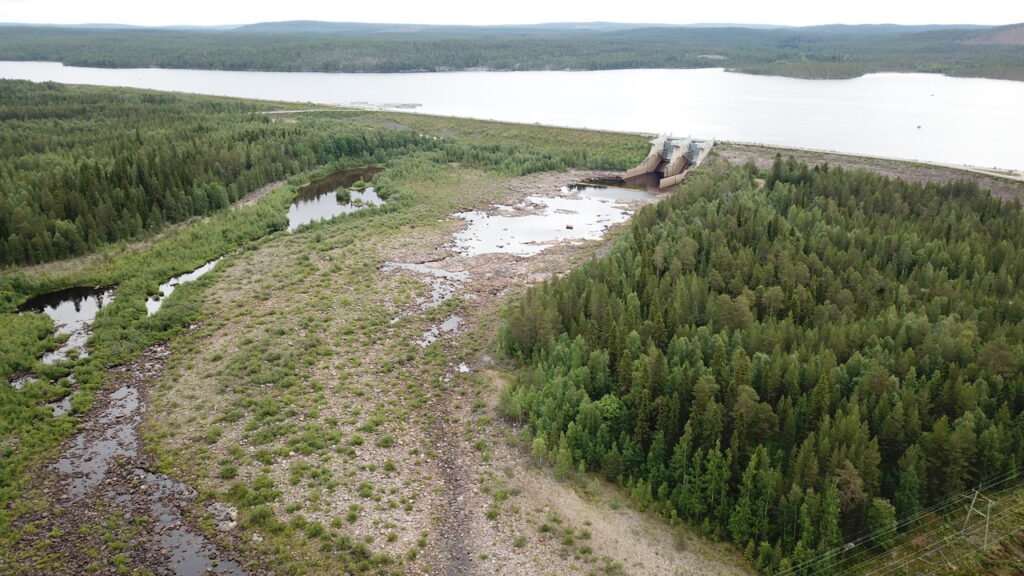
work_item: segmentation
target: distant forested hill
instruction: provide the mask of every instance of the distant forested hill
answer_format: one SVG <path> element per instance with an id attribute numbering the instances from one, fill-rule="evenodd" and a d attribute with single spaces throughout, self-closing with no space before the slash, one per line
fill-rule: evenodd
<path id="1" fill-rule="evenodd" d="M 725 67 L 742 72 L 812 78 L 845 78 L 883 71 L 944 73 L 949 75 L 1024 80 L 1024 48 L 1019 41 L 1021 26 L 997 28 L 961 27 L 825 26 L 800 28 L 683 27 L 633 26 L 603 23 L 500 27 L 425 26 L 310 22 L 280 22 L 246 26 L 231 30 L 116 29 L 56 28 L 14 26 L 0 28 L 0 59 L 59 61 L 69 65 L 103 67 L 151 67 L 207 69 L 342 72 L 392 72 L 478 69 L 531 70 Z"/>

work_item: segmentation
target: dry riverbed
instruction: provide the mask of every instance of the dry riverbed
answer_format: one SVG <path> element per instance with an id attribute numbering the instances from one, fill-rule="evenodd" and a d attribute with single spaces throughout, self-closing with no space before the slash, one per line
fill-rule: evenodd
<path id="1" fill-rule="evenodd" d="M 22 573 L 117 573 L 336 574 L 340 573 L 461 574 L 750 574 L 745 562 L 730 546 L 714 544 L 632 507 L 623 492 L 592 477 L 557 481 L 547 465 L 531 461 L 515 426 L 497 411 L 498 395 L 513 375 L 495 350 L 502 306 L 529 285 L 563 274 L 608 245 L 624 226 L 613 224 L 604 239 L 556 242 L 530 257 L 511 253 L 459 253 L 455 239 L 468 223 L 454 214 L 478 210 L 493 217 L 542 212 L 543 199 L 562 198 L 562 187 L 599 174 L 562 171 L 509 180 L 455 167 L 450 173 L 407 183 L 431 200 L 409 211 L 345 219 L 294 234 L 281 234 L 222 261 L 204 295 L 202 322 L 168 344 L 149 349 L 135 362 L 111 369 L 114 382 L 54 465 L 40 471 L 33 537 L 20 556 L 46 568 Z"/>
<path id="2" fill-rule="evenodd" d="M 632 510 L 620 492 L 593 479 L 560 482 L 523 452 L 515 426 L 503 420 L 495 407 L 506 376 L 494 349 L 501 305 L 528 285 L 563 273 L 594 254 L 607 240 L 557 243 L 535 255 L 497 254 L 464 255 L 454 251 L 453 238 L 468 223 L 451 215 L 475 209 L 501 215 L 527 197 L 560 197 L 560 188 L 595 174 L 553 173 L 508 180 L 458 168 L 443 180 L 418 183 L 441 200 L 417 217 L 382 216 L 382 222 L 354 218 L 275 240 L 226 263 L 205 296 L 209 315 L 196 331 L 174 343 L 167 375 L 155 392 L 149 434 L 164 466 L 226 504 L 246 486 L 238 526 L 230 532 L 239 555 L 270 570 L 335 573 L 342 567 L 416 574 L 744 574 L 743 560 L 728 547 L 708 544 L 653 517 Z M 272 486 L 273 498 L 254 497 L 252 486 Z M 262 517 L 261 506 L 273 510 L 273 522 Z"/>
<path id="3" fill-rule="evenodd" d="M 94 409 L 81 420 L 80 430 L 65 445 L 57 461 L 37 472 L 32 500 L 41 504 L 35 513 L 21 516 L 27 539 L 15 557 L 5 555 L 5 574 L 117 574 L 129 570 L 143 573 L 184 575 L 221 574 L 238 576 L 247 572 L 198 527 L 194 515 L 198 509 L 195 490 L 152 469 L 152 461 L 142 446 L 141 431 L 150 385 L 162 376 L 168 349 L 164 344 L 147 348 L 135 361 L 110 368 L 112 385 L 98 397 Z M 234 526 L 235 510 L 210 503 L 207 514 L 217 517 L 222 534 L 227 534 Z"/>

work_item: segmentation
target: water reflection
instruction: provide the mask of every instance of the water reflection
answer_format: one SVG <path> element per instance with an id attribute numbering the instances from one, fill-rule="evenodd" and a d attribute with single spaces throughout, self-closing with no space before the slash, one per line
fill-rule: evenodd
<path id="1" fill-rule="evenodd" d="M 53 321 L 58 335 L 68 335 L 68 339 L 57 349 L 44 354 L 40 360 L 48 365 L 68 358 L 71 351 L 76 350 L 81 358 L 87 356 L 85 345 L 91 333 L 91 325 L 99 311 L 114 300 L 114 289 L 110 287 L 76 287 L 37 296 L 29 300 L 19 308 L 19 312 L 33 312 L 47 314 Z"/>
<path id="2" fill-rule="evenodd" d="M 300 226 L 316 221 L 327 220 L 341 215 L 351 213 L 368 207 L 384 205 L 384 200 L 378 197 L 373 187 L 368 187 L 362 191 L 354 190 L 347 191 L 348 201 L 344 201 L 342 196 L 330 193 L 326 193 L 310 199 L 297 198 L 289 209 L 287 216 L 289 223 L 287 229 L 290 233 Z"/>
<path id="3" fill-rule="evenodd" d="M 586 182 L 561 188 L 563 194 L 575 193 L 585 197 L 620 202 L 631 202 L 635 201 L 650 202 L 659 199 L 657 186 L 652 191 L 642 188 L 633 188 L 625 185 L 625 181 L 615 181 L 616 184 L 623 184 L 623 186 L 615 186 Z M 655 182 L 660 181 L 655 174 Z"/>
<path id="4" fill-rule="evenodd" d="M 440 338 L 443 334 L 451 334 L 457 332 L 461 326 L 462 320 L 461 316 L 453 314 L 440 323 L 433 326 L 423 334 L 417 344 L 425 348 Z"/>
<path id="5" fill-rule="evenodd" d="M 383 169 L 375 165 L 351 170 L 339 171 L 314 181 L 298 190 L 297 195 L 287 214 L 288 222 L 287 230 L 291 232 L 303 225 L 316 221 L 330 219 L 343 214 L 351 213 L 364 208 L 384 204 L 384 200 L 379 197 L 372 186 L 361 189 L 349 189 L 361 182 L 368 182 Z"/>
<path id="6" fill-rule="evenodd" d="M 531 256 L 559 243 L 599 239 L 611 225 L 625 221 L 633 213 L 633 203 L 656 201 L 658 195 L 638 190 L 588 185 L 562 187 L 562 196 L 529 196 L 515 206 L 494 206 L 502 214 L 492 214 L 482 211 L 462 212 L 454 216 L 468 221 L 468 226 L 454 235 L 454 247 L 456 251 L 469 256 L 492 253 L 507 253 L 522 256 Z"/>
<path id="7" fill-rule="evenodd" d="M 469 271 L 451 271 L 438 267 L 430 266 L 426 264 L 391 262 L 386 262 L 380 270 L 386 274 L 390 274 L 402 269 L 418 273 L 431 287 L 431 295 L 426 298 L 417 298 L 417 304 L 421 310 L 426 310 L 437 306 L 455 295 L 469 277 Z M 400 317 L 392 320 L 392 323 L 398 321 Z"/>
<path id="8" fill-rule="evenodd" d="M 624 179 L 620 178 L 604 179 L 596 179 L 588 180 L 576 186 L 589 186 L 602 187 L 625 188 L 636 190 L 640 190 L 652 193 L 657 193 L 661 192 L 660 184 L 661 176 L 657 173 L 651 172 Z"/>
<path id="9" fill-rule="evenodd" d="M 163 302 L 175 289 L 178 285 L 196 280 L 214 268 L 221 258 L 217 258 L 190 272 L 173 277 L 169 280 L 159 286 L 158 294 L 147 299 L 146 305 L 147 311 L 147 315 L 152 315 L 159 311 Z"/>
<path id="10" fill-rule="evenodd" d="M 1024 129 L 1024 82 L 970 78 L 954 78 L 933 74 L 872 73 L 852 80 L 811 80 L 730 73 L 722 69 L 499 72 L 472 72 L 379 74 L 288 73 L 151 69 L 105 69 L 64 66 L 54 62 L 0 62 L 2 78 L 132 87 L 295 102 L 372 103 L 417 102 L 416 113 L 631 132 L 690 134 L 727 141 L 751 142 L 944 163 L 1024 169 L 1024 155 L 1020 155 L 1020 135 Z M 654 87 L 663 104 L 652 104 L 651 91 L 637 87 Z"/>

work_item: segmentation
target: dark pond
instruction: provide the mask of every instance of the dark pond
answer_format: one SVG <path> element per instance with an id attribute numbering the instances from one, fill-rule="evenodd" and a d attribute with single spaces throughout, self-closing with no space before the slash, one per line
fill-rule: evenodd
<path id="1" fill-rule="evenodd" d="M 363 190 L 348 190 L 359 181 L 369 182 L 375 174 L 382 170 L 378 167 L 372 166 L 351 170 L 339 171 L 317 180 L 298 190 L 297 197 L 287 212 L 288 224 L 287 231 L 293 231 L 300 226 L 311 222 L 333 218 L 340 215 L 354 212 L 366 207 L 383 205 L 384 201 L 375 194 L 373 187 L 368 187 Z"/>
<path id="2" fill-rule="evenodd" d="M 575 193 L 585 197 L 618 202 L 626 202 L 637 201 L 650 202 L 658 199 L 656 188 L 653 193 L 643 188 L 630 187 L 621 180 L 616 184 L 599 184 L 595 182 L 585 182 L 564 187 L 563 193 Z"/>
<path id="3" fill-rule="evenodd" d="M 655 173 L 648 173 L 625 179 L 620 178 L 598 179 L 594 179 L 588 180 L 578 186 L 583 186 L 590 185 L 602 187 L 608 187 L 627 188 L 637 190 L 642 190 L 653 193 L 660 193 L 660 176 Z"/>
<path id="4" fill-rule="evenodd" d="M 90 327 L 98 311 L 113 301 L 115 290 L 111 287 L 77 287 L 37 296 L 29 300 L 19 308 L 19 312 L 34 312 L 47 314 L 53 320 L 57 334 L 69 334 L 67 341 L 56 350 L 44 354 L 40 361 L 48 364 L 67 358 L 70 350 L 77 350 L 80 356 L 86 356 L 85 344 L 90 334 Z"/>

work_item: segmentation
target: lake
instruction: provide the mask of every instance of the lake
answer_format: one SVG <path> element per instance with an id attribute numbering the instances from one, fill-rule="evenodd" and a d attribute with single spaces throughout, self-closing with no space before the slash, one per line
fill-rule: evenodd
<path id="1" fill-rule="evenodd" d="M 39 81 L 133 87 L 272 100 L 401 109 L 420 113 L 642 133 L 670 132 L 676 135 L 814 149 L 921 161 L 1023 170 L 1024 155 L 1020 154 L 1020 138 L 1024 131 L 1024 82 L 956 78 L 926 74 L 872 74 L 849 80 L 808 80 L 732 73 L 721 69 L 516 72 L 468 72 L 388 74 L 351 74 L 244 72 L 154 69 L 104 69 L 65 67 L 58 63 L 0 61 L 0 77 Z"/>

